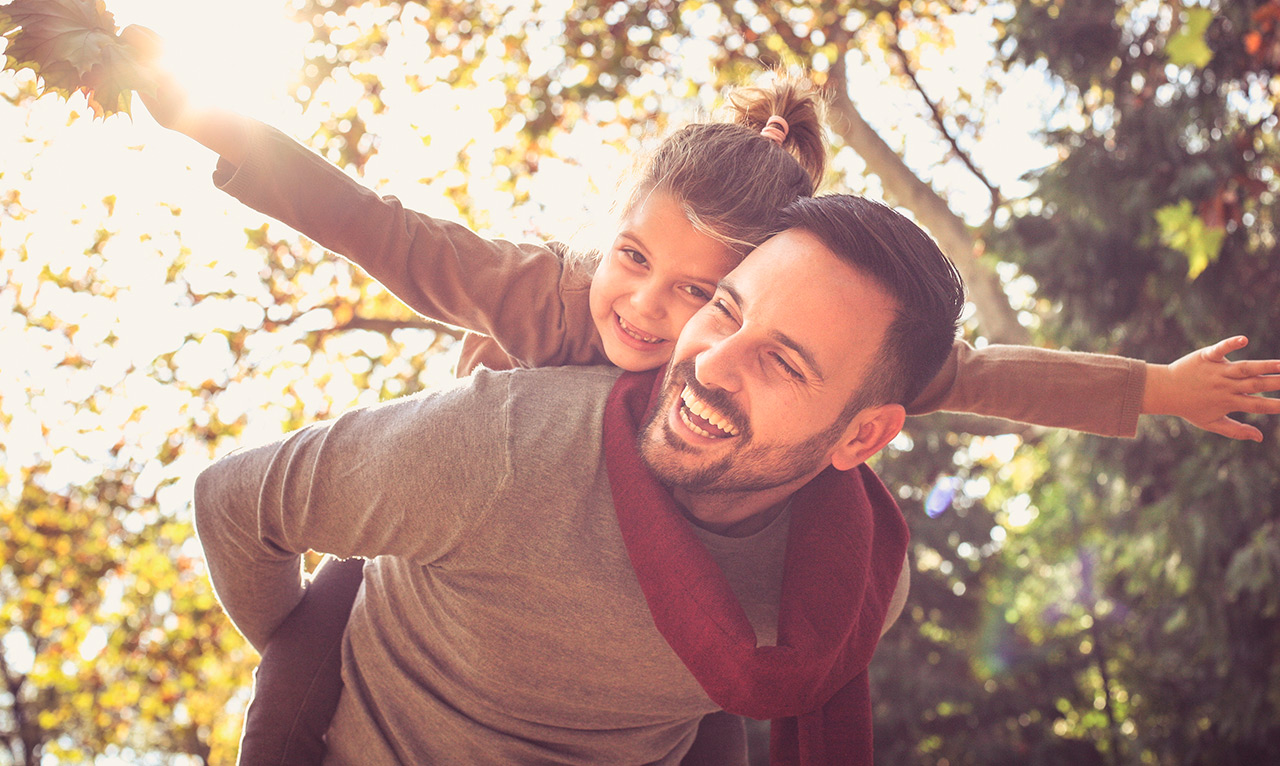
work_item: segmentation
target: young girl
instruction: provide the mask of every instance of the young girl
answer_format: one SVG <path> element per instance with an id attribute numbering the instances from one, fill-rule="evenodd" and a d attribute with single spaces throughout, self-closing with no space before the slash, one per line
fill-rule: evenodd
<path id="1" fill-rule="evenodd" d="M 221 189 L 358 264 L 418 313 L 468 329 L 458 374 L 475 368 L 610 363 L 634 372 L 665 365 L 681 328 L 744 254 L 775 233 L 776 213 L 796 198 L 813 194 L 826 166 L 820 102 L 812 88 L 782 78 L 770 87 L 739 91 L 732 100 L 732 121 L 689 125 L 665 139 L 646 163 L 621 209 L 617 236 L 607 251 L 594 258 L 572 253 L 562 244 L 535 245 L 486 240 L 463 227 L 407 210 L 394 197 L 380 197 L 278 131 L 228 113 L 190 108 L 181 93 L 160 77 L 158 96 L 142 98 L 159 123 L 188 135 L 221 155 L 213 179 Z M 908 409 L 913 415 L 946 408 L 1116 436 L 1133 436 L 1140 412 L 1176 414 L 1223 433 L 1226 412 L 1244 410 L 1237 392 L 1252 393 L 1239 379 L 1277 371 L 1275 364 L 1225 362 L 1225 354 L 1244 345 L 1237 338 L 1189 356 L 1167 368 L 1129 359 L 1016 347 L 973 348 L 958 340 L 944 369 Z M 240 752 L 242 763 L 315 763 L 323 751 L 322 735 L 338 701 L 342 630 L 360 584 L 361 561 L 329 562 L 321 568 L 308 593 L 264 649 Z M 1235 438 L 1261 438 L 1238 423 Z M 125 33 L 145 46 L 145 35 L 133 27 Z M 706 727 L 724 724 L 712 716 Z"/>

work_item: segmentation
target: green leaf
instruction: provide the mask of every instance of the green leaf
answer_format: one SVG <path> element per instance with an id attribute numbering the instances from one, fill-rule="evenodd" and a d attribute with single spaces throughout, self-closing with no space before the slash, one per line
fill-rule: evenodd
<path id="1" fill-rule="evenodd" d="M 1166 246 L 1183 253 L 1188 259 L 1188 280 L 1194 280 L 1207 266 L 1218 258 L 1225 238 L 1225 229 L 1207 225 L 1203 219 L 1194 213 L 1191 201 L 1185 199 L 1178 203 L 1159 208 L 1155 214 L 1160 230 L 1160 241 Z"/>
<path id="2" fill-rule="evenodd" d="M 1172 36 L 1165 47 L 1169 62 L 1177 66 L 1193 66 L 1200 69 L 1206 66 L 1213 57 L 1213 53 L 1205 40 L 1205 33 L 1213 18 L 1213 13 L 1207 8 L 1192 8 L 1186 10 L 1184 23 L 1176 34 Z"/>

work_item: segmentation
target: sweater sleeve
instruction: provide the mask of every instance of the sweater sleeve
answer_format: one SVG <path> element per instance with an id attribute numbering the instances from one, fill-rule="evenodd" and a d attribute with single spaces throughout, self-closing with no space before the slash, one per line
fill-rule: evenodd
<path id="1" fill-rule="evenodd" d="M 568 250 L 562 245 L 521 244 L 483 238 L 463 226 L 408 210 L 394 196 L 380 196 L 310 150 L 270 126 L 251 122 L 248 154 L 239 168 L 221 158 L 214 174 L 214 184 L 250 207 L 285 224 L 364 269 L 413 310 L 427 317 L 491 337 L 518 367 L 597 363 L 603 362 L 603 348 L 591 320 L 587 299 L 590 279 L 567 260 Z"/>
<path id="2" fill-rule="evenodd" d="M 239 630 L 259 649 L 303 595 L 302 554 L 311 549 L 341 557 L 395 555 L 423 565 L 441 557 L 473 529 L 510 480 L 508 376 L 486 374 L 473 377 L 448 391 L 405 398 L 347 413 L 336 419 L 297 431 L 274 443 L 233 453 L 201 472 L 195 487 L 195 523 L 217 597 Z"/>
<path id="3" fill-rule="evenodd" d="M 1146 365 L 1140 360 L 1108 355 L 1042 349 L 1028 346 L 993 345 L 978 350 L 958 339 L 939 373 L 908 408 L 909 414 L 918 415 L 940 410 L 971 413 L 1051 427 L 1058 427 L 1116 437 L 1134 437 L 1146 381 Z"/>

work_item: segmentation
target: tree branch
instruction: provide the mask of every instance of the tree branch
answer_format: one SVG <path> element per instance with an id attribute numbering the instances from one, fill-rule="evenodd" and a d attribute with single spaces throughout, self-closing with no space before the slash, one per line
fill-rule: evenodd
<path id="1" fill-rule="evenodd" d="M 5 687 L 12 699 L 12 716 L 15 726 L 17 736 L 21 743 L 23 751 L 23 757 L 27 766 L 36 766 L 38 761 L 37 754 L 41 741 L 34 739 L 38 734 L 38 730 L 28 718 L 20 694 L 25 681 L 25 677 L 15 676 L 11 673 L 9 665 L 5 658 L 3 650 L 0 650 L 0 676 L 3 680 Z"/>
<path id="2" fill-rule="evenodd" d="M 460 341 L 467 331 L 449 325 L 419 316 L 407 319 L 364 317 L 357 314 L 344 322 L 316 331 L 321 334 L 328 334 L 353 330 L 369 330 L 388 335 L 398 329 L 412 329 L 431 330 L 440 335 L 448 336 Z M 287 327 L 313 311 L 326 309 L 336 314 L 339 304 L 335 303 L 321 304 L 279 320 L 266 319 L 261 328 L 266 331 L 273 331 Z"/>
<path id="3" fill-rule="evenodd" d="M 987 189 L 991 198 L 990 219 L 994 219 L 995 214 L 1002 201 L 1000 191 L 977 166 L 968 152 L 960 146 L 957 138 L 947 127 L 939 105 L 928 93 L 919 80 L 915 68 L 908 54 L 902 47 L 895 27 L 894 33 L 889 41 L 890 48 L 899 60 L 903 73 L 929 109 L 932 119 L 939 133 L 947 140 L 954 154 L 965 166 Z M 894 8 L 895 22 L 897 9 Z"/>
<path id="4" fill-rule="evenodd" d="M 420 329 L 431 330 L 440 335 L 448 336 L 456 340 L 461 340 L 467 331 L 445 324 L 423 318 L 418 318 L 402 320 L 396 319 L 362 317 L 358 315 L 343 323 L 327 330 L 327 332 L 342 332 L 350 330 L 369 330 L 388 335 L 398 329 Z"/>
<path id="5" fill-rule="evenodd" d="M 1030 333 L 1019 323 L 994 270 L 979 261 L 982 248 L 963 220 L 950 210 L 945 201 L 915 174 L 861 116 L 849 93 L 846 58 L 851 37 L 837 26 L 831 35 L 839 53 L 829 73 L 832 127 L 845 143 L 862 157 L 869 171 L 878 177 L 891 201 L 912 212 L 920 223 L 930 231 L 942 250 L 956 265 L 967 285 L 970 300 L 975 304 L 984 335 L 996 343 L 1026 344 Z"/>

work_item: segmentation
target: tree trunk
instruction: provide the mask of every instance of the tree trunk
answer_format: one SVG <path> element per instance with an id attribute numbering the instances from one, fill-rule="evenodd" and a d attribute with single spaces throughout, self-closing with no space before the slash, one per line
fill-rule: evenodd
<path id="1" fill-rule="evenodd" d="M 1000 343 L 1028 343 L 1030 334 L 1019 322 L 1003 291 L 997 273 L 979 260 L 981 246 L 962 219 L 951 211 L 944 200 L 914 174 L 901 159 L 861 116 L 849 93 L 843 51 L 830 69 L 831 124 L 833 128 L 846 144 L 862 157 L 868 170 L 880 179 L 889 201 L 912 212 L 918 222 L 932 234 L 941 249 L 954 263 L 965 281 L 969 299 L 975 304 L 979 324 L 984 335 L 992 341 Z"/>

